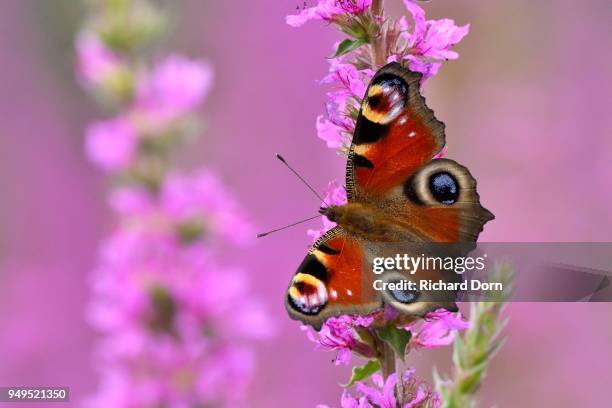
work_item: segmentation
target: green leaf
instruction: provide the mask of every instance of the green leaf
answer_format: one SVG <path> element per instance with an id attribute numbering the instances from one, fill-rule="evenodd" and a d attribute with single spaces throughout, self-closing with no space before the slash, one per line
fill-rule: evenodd
<path id="1" fill-rule="evenodd" d="M 362 45 L 366 44 L 367 41 L 363 39 L 357 39 L 353 40 L 349 39 L 345 39 L 339 44 L 334 55 L 329 58 L 335 58 L 354 50 Z"/>
<path id="2" fill-rule="evenodd" d="M 399 329 L 392 325 L 387 326 L 382 328 L 377 331 L 380 338 L 390 345 L 393 349 L 398 357 L 403 361 L 404 361 L 406 347 L 411 338 L 411 332 L 407 330 L 403 329 Z"/>
<path id="3" fill-rule="evenodd" d="M 378 360 L 371 360 L 362 366 L 353 367 L 351 377 L 348 383 L 342 386 L 345 387 L 349 387 L 355 384 L 355 382 L 363 380 L 369 377 L 373 374 L 380 370 L 380 364 Z"/>

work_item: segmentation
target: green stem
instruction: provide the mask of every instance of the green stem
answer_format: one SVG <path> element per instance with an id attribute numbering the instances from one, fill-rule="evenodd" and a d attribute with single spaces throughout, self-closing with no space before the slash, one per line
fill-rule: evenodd
<path id="1" fill-rule="evenodd" d="M 393 350 L 385 341 L 380 341 L 380 353 L 379 358 L 382 374 L 385 380 L 389 377 L 388 376 L 395 372 L 396 367 L 396 363 L 395 354 Z"/>
<path id="2" fill-rule="evenodd" d="M 372 34 L 371 45 L 372 59 L 373 67 L 375 70 L 384 65 L 386 61 L 385 48 L 384 39 L 382 34 L 382 30 L 378 26 L 378 33 Z M 372 12 L 375 17 L 382 17 L 383 9 L 383 0 L 373 0 L 372 5 Z"/>

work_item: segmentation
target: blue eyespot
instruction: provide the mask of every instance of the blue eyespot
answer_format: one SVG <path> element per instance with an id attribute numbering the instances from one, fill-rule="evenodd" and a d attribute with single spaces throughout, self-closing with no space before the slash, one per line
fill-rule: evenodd
<path id="1" fill-rule="evenodd" d="M 408 290 L 394 289 L 389 291 L 392 297 L 397 301 L 404 304 L 410 304 L 416 302 L 420 295 L 420 292 L 417 290 Z"/>
<path id="2" fill-rule="evenodd" d="M 439 172 L 430 176 L 429 181 L 429 188 L 432 195 L 435 200 L 443 204 L 448 205 L 454 204 L 457 200 L 459 195 L 459 186 L 457 181 L 449 172 Z"/>

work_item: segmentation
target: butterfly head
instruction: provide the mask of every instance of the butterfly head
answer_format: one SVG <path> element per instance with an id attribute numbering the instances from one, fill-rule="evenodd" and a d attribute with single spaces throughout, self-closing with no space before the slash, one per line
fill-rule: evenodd
<path id="1" fill-rule="evenodd" d="M 341 206 L 329 205 L 331 206 L 324 207 L 320 207 L 319 209 L 319 213 L 327 218 L 331 221 L 337 223 L 340 217 L 342 211 L 340 210 Z"/>

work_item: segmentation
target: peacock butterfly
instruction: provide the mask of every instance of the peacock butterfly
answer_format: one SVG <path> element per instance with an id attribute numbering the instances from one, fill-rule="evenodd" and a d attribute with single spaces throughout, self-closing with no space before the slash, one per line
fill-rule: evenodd
<path id="1" fill-rule="evenodd" d="M 454 299 L 432 300 L 428 293 L 384 292 L 375 291 L 369 283 L 373 280 L 372 272 L 363 267 L 384 244 L 400 242 L 475 242 L 485 223 L 493 219 L 494 215 L 480 204 L 475 180 L 466 168 L 449 159 L 432 159 L 445 145 L 444 124 L 435 118 L 433 111 L 428 108 L 420 91 L 421 74 L 408 70 L 398 63 L 390 63 L 379 70 L 369 84 L 358 116 L 346 167 L 346 186 L 348 201 L 346 205 L 321 207 L 320 213 L 338 224 L 315 242 L 298 268 L 290 283 L 285 300 L 286 307 L 291 317 L 317 328 L 329 317 L 341 314 L 363 314 L 372 312 L 387 303 L 406 315 L 421 316 L 440 307 L 457 311 Z M 433 271 L 418 271 L 417 274 L 434 273 L 438 279 L 453 280 L 452 276 Z"/>

